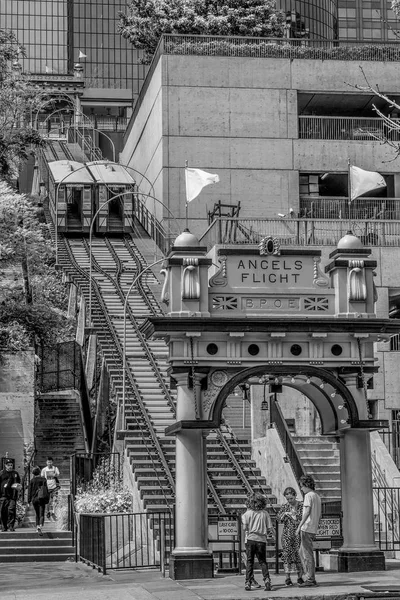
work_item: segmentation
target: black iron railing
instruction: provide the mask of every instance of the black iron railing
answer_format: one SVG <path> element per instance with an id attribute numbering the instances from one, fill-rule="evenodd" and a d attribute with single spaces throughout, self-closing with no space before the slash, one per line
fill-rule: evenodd
<path id="1" fill-rule="evenodd" d="M 373 486 L 374 500 L 375 532 L 375 541 L 381 550 L 387 551 L 392 550 L 400 550 L 400 523 L 399 519 L 400 515 L 399 511 L 400 503 L 400 487 L 391 487 Z"/>
<path id="2" fill-rule="evenodd" d="M 43 393 L 68 389 L 73 389 L 80 390 L 81 384 L 81 350 L 79 345 L 73 341 L 57 344 L 51 348 L 40 346 L 37 349 L 37 353 L 40 359 L 37 369 L 37 380 L 38 390 Z"/>
<path id="3" fill-rule="evenodd" d="M 155 216 L 145 205 L 138 194 L 134 194 L 133 212 L 135 217 L 148 234 L 156 243 L 158 247 L 162 252 L 163 254 L 167 255 L 177 234 L 166 231 L 162 224 L 157 220 Z"/>
<path id="4" fill-rule="evenodd" d="M 297 481 L 305 472 L 301 460 L 298 454 L 292 437 L 282 412 L 276 400 L 271 399 L 270 413 L 271 417 L 271 424 L 274 424 L 276 428 L 284 448 L 288 461 L 291 466 Z"/>
<path id="5" fill-rule="evenodd" d="M 155 513 L 79 514 L 79 538 L 78 559 L 96 568 L 104 574 L 110 569 L 130 569 L 150 567 L 160 569 L 164 574 L 169 555 L 174 546 L 172 516 L 170 512 L 153 512 Z"/>
<path id="6" fill-rule="evenodd" d="M 400 423 L 397 421 L 392 423 L 392 430 L 380 430 L 379 433 L 393 460 L 398 468 L 400 468 Z"/>

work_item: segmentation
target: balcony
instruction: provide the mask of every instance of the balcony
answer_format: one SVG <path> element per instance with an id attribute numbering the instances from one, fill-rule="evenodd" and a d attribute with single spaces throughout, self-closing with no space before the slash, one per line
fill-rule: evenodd
<path id="1" fill-rule="evenodd" d="M 306 218 L 256 219 L 244 219 L 225 217 L 221 217 L 214 220 L 201 238 L 200 243 L 210 249 L 216 244 L 259 244 L 262 239 L 269 236 L 278 239 L 283 246 L 336 246 L 349 229 L 368 247 L 400 247 L 400 221 L 361 219 L 316 219 Z"/>
<path id="2" fill-rule="evenodd" d="M 299 217 L 323 219 L 352 219 L 357 220 L 361 219 L 384 220 L 396 220 L 400 221 L 400 198 L 382 198 L 361 197 L 354 200 L 349 204 L 349 197 L 300 196 L 300 202 Z"/>
<path id="3" fill-rule="evenodd" d="M 395 141 L 400 141 L 400 119 L 392 119 L 399 126 L 399 130 L 391 131 L 380 118 L 346 117 L 310 116 L 305 116 L 299 115 L 299 139 L 349 140 L 364 141 L 376 141 L 385 138 Z"/>

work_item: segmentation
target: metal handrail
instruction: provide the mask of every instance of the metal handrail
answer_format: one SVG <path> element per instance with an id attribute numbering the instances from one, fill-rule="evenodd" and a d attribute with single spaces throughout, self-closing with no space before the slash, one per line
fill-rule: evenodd
<path id="1" fill-rule="evenodd" d="M 299 115 L 299 130 L 298 135 L 299 139 L 349 140 L 380 141 L 381 138 L 388 137 L 392 140 L 399 140 L 399 134 L 396 130 L 392 130 L 380 117 L 338 116 Z M 391 119 L 395 123 L 399 123 L 399 119 Z"/>
<path id="2" fill-rule="evenodd" d="M 216 244 L 238 243 L 245 244 L 258 244 L 263 238 L 270 236 L 278 239 L 282 246 L 336 246 L 339 241 L 347 232 L 350 225 L 353 234 L 359 237 L 366 246 L 381 247 L 400 247 L 400 220 L 387 220 L 383 219 L 375 220 L 371 218 L 365 219 L 346 218 L 338 219 L 310 218 L 277 218 L 271 219 L 247 218 L 243 219 L 218 217 L 207 229 L 200 239 L 200 244 L 210 249 Z M 220 222 L 235 225 L 229 229 L 235 232 L 234 239 L 230 233 L 221 237 L 221 231 Z M 239 224 L 247 231 L 245 236 L 235 224 Z"/>
<path id="3" fill-rule="evenodd" d="M 282 443 L 290 465 L 297 480 L 303 475 L 305 475 L 305 471 L 300 457 L 297 451 L 292 437 L 281 410 L 276 400 L 271 399 L 271 423 L 274 424 Z"/>
<path id="4" fill-rule="evenodd" d="M 228 430 L 230 435 L 230 440 L 234 443 L 240 454 L 242 460 L 247 466 L 256 480 L 261 490 L 263 489 L 263 485 L 258 476 L 244 454 L 240 445 L 238 442 L 234 432 L 229 424 L 225 422 L 225 426 Z M 229 444 L 222 432 L 220 432 L 226 441 L 229 446 Z M 275 510 L 272 504 L 269 505 Z"/>

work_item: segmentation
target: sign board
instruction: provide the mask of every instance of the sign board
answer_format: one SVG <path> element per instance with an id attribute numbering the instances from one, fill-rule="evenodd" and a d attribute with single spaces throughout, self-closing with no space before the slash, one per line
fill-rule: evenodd
<path id="1" fill-rule="evenodd" d="M 274 256 L 270 257 L 258 256 L 238 256 L 229 256 L 228 266 L 229 274 L 229 283 L 233 287 L 260 289 L 264 290 L 267 288 L 313 288 L 314 266 L 313 256 Z"/>
<path id="2" fill-rule="evenodd" d="M 226 536 L 230 537 L 239 536 L 238 525 L 238 521 L 229 517 L 219 517 L 217 524 L 217 534 L 218 538 Z"/>
<path id="3" fill-rule="evenodd" d="M 319 523 L 318 530 L 316 536 L 318 542 L 318 538 L 322 538 L 341 537 L 341 528 L 340 517 L 338 516 L 336 517 L 327 517 L 321 518 Z"/>

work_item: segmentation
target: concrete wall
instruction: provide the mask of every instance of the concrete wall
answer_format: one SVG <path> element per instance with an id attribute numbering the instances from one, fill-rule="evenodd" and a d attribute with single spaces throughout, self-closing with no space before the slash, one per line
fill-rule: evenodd
<path id="1" fill-rule="evenodd" d="M 272 217 L 298 207 L 299 198 L 298 171 L 347 171 L 347 157 L 364 169 L 397 172 L 397 162 L 387 162 L 392 156 L 391 151 L 377 142 L 305 140 L 298 140 L 297 91 L 357 92 L 351 85 L 365 84 L 358 62 L 220 57 L 163 55 L 160 59 L 130 132 L 120 159 L 146 174 L 155 184 L 157 195 L 183 223 L 185 204 L 184 166 L 187 159 L 189 165 L 220 174 L 220 184 L 203 188 L 201 195 L 190 204 L 189 211 L 192 232 L 204 231 L 207 211 L 218 201 L 242 205 L 241 217 Z M 400 92 L 396 63 L 363 62 L 364 73 L 385 92 Z"/>
<path id="2" fill-rule="evenodd" d="M 120 164 L 129 165 L 138 171 L 137 182 L 141 191 L 155 196 L 162 201 L 165 195 L 163 184 L 163 161 L 165 157 L 163 150 L 163 129 L 166 125 L 163 115 L 168 109 L 163 102 L 162 75 L 162 62 L 159 62 L 155 70 L 150 84 L 147 90 L 146 97 L 136 118 L 134 125 L 129 134 L 129 139 L 120 155 Z M 156 203 L 156 213 L 160 221 L 162 218 L 162 206 Z M 140 172 L 154 185 L 153 190 L 145 178 L 141 178 Z M 152 202 L 149 198 L 146 205 L 150 208 L 154 207 Z M 132 176 L 136 176 L 132 171 Z"/>
<path id="3" fill-rule="evenodd" d="M 22 475 L 24 466 L 24 446 L 32 445 L 34 437 L 34 351 L 2 354 L 0 366 L 0 457 L 4 456 L 7 451 L 10 457 L 15 458 L 17 471 Z"/>
<path id="4" fill-rule="evenodd" d="M 252 448 L 253 458 L 260 469 L 267 482 L 271 487 L 272 494 L 276 496 L 279 504 L 284 502 L 283 492 L 288 485 L 292 487 L 297 491 L 298 499 L 302 498 L 294 473 L 289 463 L 285 461 L 285 452 L 276 429 L 272 428 L 266 430 L 265 437 L 261 437 L 252 441 Z"/>

